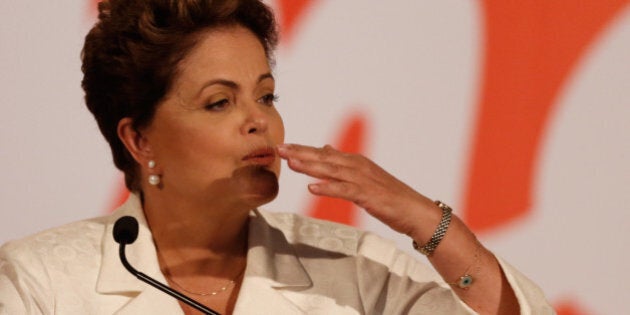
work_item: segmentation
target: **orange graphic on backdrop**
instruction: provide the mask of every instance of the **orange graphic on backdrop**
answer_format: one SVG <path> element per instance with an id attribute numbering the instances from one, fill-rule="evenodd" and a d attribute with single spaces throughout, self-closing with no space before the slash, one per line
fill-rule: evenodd
<path id="1" fill-rule="evenodd" d="M 557 303 L 554 307 L 558 315 L 586 315 L 589 314 L 582 310 L 578 307 L 578 303 L 570 301 L 562 301 L 564 302 Z"/>
<path id="2" fill-rule="evenodd" d="M 277 0 L 277 8 L 281 33 L 281 38 L 283 42 L 290 42 L 294 35 L 298 25 L 301 23 L 303 18 L 307 15 L 307 11 L 316 0 Z"/>
<path id="3" fill-rule="evenodd" d="M 541 142 L 550 113 L 567 78 L 592 41 L 629 0 L 625 0 L 563 1 L 534 0 L 530 1 L 482 1 L 485 27 L 485 41 L 481 93 L 472 144 L 472 151 L 464 198 L 464 218 L 470 227 L 477 231 L 486 231 L 494 229 L 524 215 L 531 210 L 533 185 Z"/>

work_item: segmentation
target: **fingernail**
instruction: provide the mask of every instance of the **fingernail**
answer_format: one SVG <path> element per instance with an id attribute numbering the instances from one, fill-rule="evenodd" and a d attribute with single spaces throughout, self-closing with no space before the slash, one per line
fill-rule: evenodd
<path id="1" fill-rule="evenodd" d="M 277 145 L 277 149 L 280 154 L 283 154 L 287 152 L 288 150 L 288 145 L 284 144 L 279 144 L 281 145 Z"/>
<path id="2" fill-rule="evenodd" d="M 309 190 L 313 192 L 317 192 L 320 188 L 320 185 L 318 184 L 309 184 L 308 187 Z"/>

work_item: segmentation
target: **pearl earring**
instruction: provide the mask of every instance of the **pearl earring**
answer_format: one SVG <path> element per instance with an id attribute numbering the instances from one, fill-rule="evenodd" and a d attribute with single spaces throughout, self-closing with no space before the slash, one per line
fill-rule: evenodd
<path id="1" fill-rule="evenodd" d="M 153 174 L 148 176 L 148 181 L 150 185 L 157 186 L 159 183 L 160 185 L 160 177 L 157 175 Z"/>
<path id="2" fill-rule="evenodd" d="M 152 174 L 148 176 L 148 181 L 150 185 L 157 186 L 159 183 L 160 185 L 160 176 L 155 174 Z M 156 163 L 154 160 L 150 160 L 149 162 L 148 160 L 148 165 L 149 169 L 153 169 L 156 165 Z"/>

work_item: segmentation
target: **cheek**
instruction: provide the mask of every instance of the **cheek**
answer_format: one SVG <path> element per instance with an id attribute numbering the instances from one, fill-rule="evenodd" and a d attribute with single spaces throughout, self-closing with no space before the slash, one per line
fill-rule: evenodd
<path id="1" fill-rule="evenodd" d="M 226 129 L 194 126 L 189 126 L 182 128 L 172 128 L 161 137 L 163 141 L 160 152 L 165 157 L 184 168 L 207 168 L 220 167 L 224 165 L 214 165 L 218 162 L 223 161 L 225 156 L 233 152 L 234 145 Z"/>

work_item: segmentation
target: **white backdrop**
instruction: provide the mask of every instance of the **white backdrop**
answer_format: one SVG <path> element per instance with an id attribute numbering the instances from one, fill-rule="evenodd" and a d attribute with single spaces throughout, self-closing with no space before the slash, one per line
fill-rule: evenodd
<path id="1" fill-rule="evenodd" d="M 461 208 L 481 83 L 484 50 L 483 13 L 477 1 L 402 1 L 390 2 L 374 1 L 315 1 L 293 29 L 291 39 L 283 42 L 277 54 L 278 107 L 286 123 L 287 141 L 318 145 L 336 142 L 349 118 L 359 113 L 367 125 L 365 154 L 424 194 L 446 201 L 456 209 Z M 529 214 L 504 226 L 479 235 L 488 246 L 539 283 L 562 314 L 618 314 L 630 311 L 623 298 L 630 293 L 628 241 L 630 237 L 630 40 L 630 7 L 626 5 L 596 36 L 563 83 L 541 145 L 535 169 L 534 197 Z M 107 146 L 82 100 L 80 62 L 79 57 L 82 41 L 93 20 L 90 0 L 42 1 L 0 1 L 0 129 L 0 243 L 68 222 L 103 214 L 111 208 L 121 183 L 121 175 L 114 169 Z M 292 173 L 285 166 L 281 180 L 280 198 L 264 208 L 305 213 L 312 198 L 304 188 L 310 179 Z M 362 214 L 357 224 L 394 240 L 411 253 L 409 241 Z"/>

